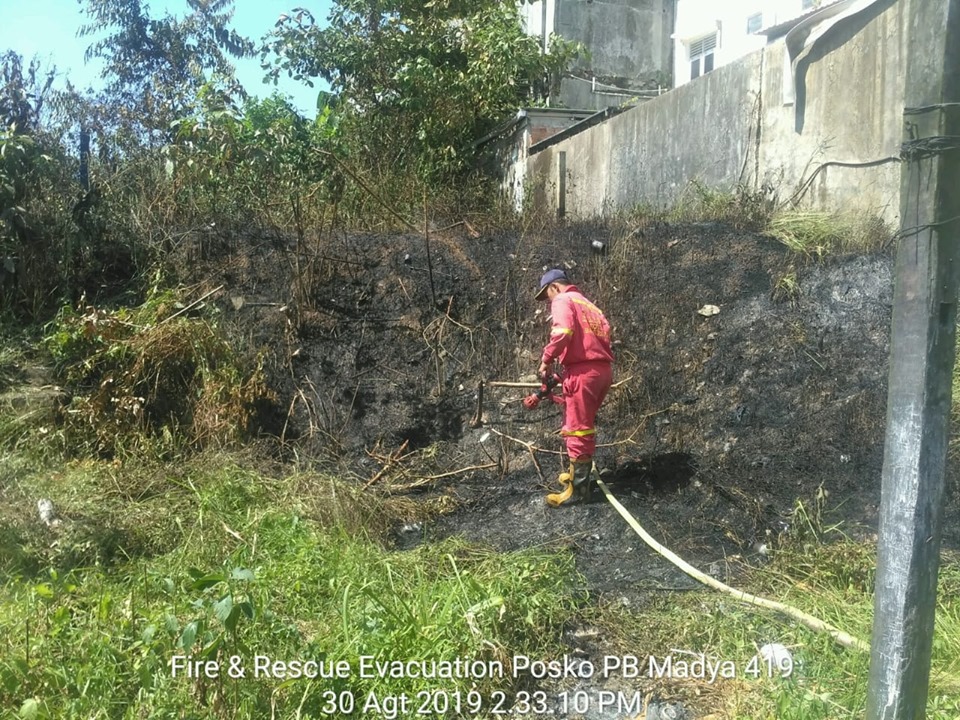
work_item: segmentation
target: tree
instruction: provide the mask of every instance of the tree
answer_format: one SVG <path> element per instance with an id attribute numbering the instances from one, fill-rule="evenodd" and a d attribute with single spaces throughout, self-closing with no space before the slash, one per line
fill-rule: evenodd
<path id="1" fill-rule="evenodd" d="M 550 80 L 571 61 L 580 47 L 554 39 L 554 53 L 543 54 L 538 40 L 524 33 L 516 3 L 490 0 L 336 0 L 327 27 L 318 26 L 313 16 L 304 8 L 282 18 L 261 50 L 264 66 L 274 78 L 283 71 L 310 84 L 314 78 L 324 78 L 339 98 L 344 118 L 344 136 L 373 167 L 415 170 L 421 177 L 435 178 L 466 167 L 472 157 L 472 143 L 523 105 L 543 101 L 549 90 Z"/>
<path id="2" fill-rule="evenodd" d="M 15 52 L 7 51 L 0 55 L 0 130 L 23 133 L 36 129 L 39 125 L 43 106 L 51 91 L 51 86 L 56 74 L 55 69 L 51 69 L 41 78 L 39 60 L 33 59 L 24 71 L 23 58 Z"/>
<path id="3" fill-rule="evenodd" d="M 70 213 L 71 196 L 79 187 L 75 180 L 76 164 L 65 153 L 59 136 L 47 128 L 51 107 L 56 107 L 58 93 L 50 89 L 56 70 L 41 73 L 39 62 L 35 59 L 25 66 L 22 57 L 13 52 L 0 53 L 0 314 L 12 309 L 15 315 L 35 313 L 55 295 L 64 276 L 63 249 L 72 232 Z"/>
<path id="4" fill-rule="evenodd" d="M 235 80 L 234 68 L 229 59 L 247 57 L 254 55 L 254 43 L 228 27 L 233 14 L 233 0 L 187 0 L 191 12 L 181 19 L 167 13 L 160 19 L 150 18 L 148 5 L 140 0 L 80 0 L 91 22 L 81 28 L 80 35 L 86 37 L 107 33 L 88 48 L 86 58 L 101 58 L 105 64 L 103 76 L 107 81 L 107 97 L 118 106 L 115 110 L 147 130 L 165 130 L 169 123 L 187 113 L 201 88 L 213 82 L 220 86 L 225 97 L 244 96 L 242 88 Z"/>
<path id="5" fill-rule="evenodd" d="M 182 190 L 182 208 L 194 208 L 208 221 L 213 217 L 220 228 L 235 220 L 248 227 L 253 221 L 264 220 L 281 227 L 289 226 L 289 212 L 292 207 L 296 215 L 304 194 L 326 201 L 325 185 L 329 172 L 327 156 L 316 151 L 324 148 L 333 130 L 324 123 L 324 115 L 312 122 L 301 116 L 286 98 L 277 94 L 263 100 L 249 98 L 240 109 L 210 110 L 175 122 L 176 140 L 165 148 L 168 171 Z"/>

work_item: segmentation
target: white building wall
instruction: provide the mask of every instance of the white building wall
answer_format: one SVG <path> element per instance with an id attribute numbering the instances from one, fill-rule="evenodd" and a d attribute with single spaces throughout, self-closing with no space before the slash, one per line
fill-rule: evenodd
<path id="1" fill-rule="evenodd" d="M 549 35 L 555 32 L 555 22 L 556 0 L 538 0 L 532 3 L 522 2 L 520 8 L 521 15 L 527 34 L 540 37 L 545 51 L 549 49 Z M 544 19 L 546 28 L 546 33 L 544 33 Z"/>
<path id="2" fill-rule="evenodd" d="M 801 0 L 678 0 L 674 39 L 674 86 L 678 87 L 692 80 L 692 66 L 691 48 L 696 48 L 698 42 L 716 33 L 716 46 L 713 59 L 713 69 L 725 65 L 761 48 L 766 44 L 766 37 L 747 30 L 750 17 L 760 14 L 759 29 L 764 29 L 798 17 L 821 3 Z"/>
<path id="3" fill-rule="evenodd" d="M 581 43 L 590 55 L 578 58 L 561 81 L 559 90 L 549 99 L 552 106 L 598 110 L 618 105 L 637 97 L 644 98 L 671 84 L 673 41 L 671 37 L 674 27 L 676 0 L 537 0 L 531 3 L 516 0 L 519 12 L 527 32 L 549 48 L 549 37 L 554 34 L 568 41 Z"/>

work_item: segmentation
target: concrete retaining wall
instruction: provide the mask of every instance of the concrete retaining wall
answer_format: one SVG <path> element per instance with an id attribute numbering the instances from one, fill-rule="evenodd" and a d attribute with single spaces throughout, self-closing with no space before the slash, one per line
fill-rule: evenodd
<path id="1" fill-rule="evenodd" d="M 877 213 L 896 223 L 899 209 L 899 156 L 905 61 L 906 2 L 885 0 L 837 25 L 817 43 L 798 73 L 801 81 L 795 88 L 783 40 L 533 155 L 526 160 L 527 192 L 533 192 L 533 202 L 558 208 L 560 186 L 558 170 L 563 152 L 566 169 L 565 206 L 567 216 L 584 217 L 603 215 L 640 204 L 663 206 L 674 203 L 694 179 L 721 189 L 732 189 L 740 183 L 754 189 L 769 182 L 783 198 L 799 192 L 805 205 L 820 209 L 859 209 Z"/>

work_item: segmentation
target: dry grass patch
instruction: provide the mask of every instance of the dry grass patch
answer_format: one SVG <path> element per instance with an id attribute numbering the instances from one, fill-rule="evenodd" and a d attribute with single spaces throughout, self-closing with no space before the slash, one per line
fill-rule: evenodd
<path id="1" fill-rule="evenodd" d="M 790 250 L 807 259 L 821 260 L 830 255 L 873 252 L 889 246 L 893 236 L 890 230 L 879 217 L 861 213 L 834 213 L 799 210 L 787 210 L 776 213 L 770 220 L 764 232 L 782 243 Z"/>

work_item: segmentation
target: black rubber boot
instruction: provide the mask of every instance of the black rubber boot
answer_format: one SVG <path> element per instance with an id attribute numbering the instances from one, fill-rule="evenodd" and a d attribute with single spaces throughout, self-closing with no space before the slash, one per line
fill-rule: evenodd
<path id="1" fill-rule="evenodd" d="M 582 457 L 573 462 L 573 486 L 574 494 L 580 502 L 585 504 L 593 501 L 594 497 L 594 482 L 592 470 L 593 462 L 591 457 Z"/>

